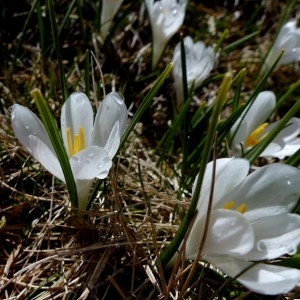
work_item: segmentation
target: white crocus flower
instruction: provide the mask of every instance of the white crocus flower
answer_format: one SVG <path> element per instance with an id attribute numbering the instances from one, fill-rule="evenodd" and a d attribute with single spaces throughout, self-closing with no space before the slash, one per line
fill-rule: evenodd
<path id="1" fill-rule="evenodd" d="M 231 277 L 237 277 L 238 281 L 251 290 L 263 294 L 273 295 L 288 292 L 300 283 L 300 270 L 261 263 L 260 261 L 275 259 L 285 254 L 295 254 L 300 240 L 300 216 L 290 212 L 296 207 L 300 194 L 300 170 L 284 164 L 272 164 L 261 168 L 247 176 L 249 169 L 249 162 L 244 159 L 225 158 L 216 160 L 216 168 L 212 210 L 207 235 L 202 254 L 202 258 L 206 260 Z M 207 209 L 209 200 L 212 177 L 213 164 L 211 161 L 207 166 L 197 207 L 198 213 L 186 243 L 186 259 L 195 259 L 199 249 L 205 226 Z"/>
<path id="2" fill-rule="evenodd" d="M 122 98 L 116 93 L 109 93 L 103 100 L 98 110 L 95 119 L 95 123 L 93 120 L 93 111 L 90 101 L 84 93 L 78 92 L 72 94 L 65 102 L 62 108 L 61 117 L 61 127 L 63 140 L 69 159 L 77 189 L 79 209 L 85 209 L 87 204 L 90 189 L 95 177 L 102 179 L 106 177 L 112 165 L 112 159 L 118 149 L 122 133 L 124 132 L 127 121 L 128 114 L 126 106 Z M 47 132 L 44 126 L 37 116 L 27 108 L 21 105 L 16 104 L 12 106 L 11 115 L 12 126 L 15 134 L 21 143 L 30 153 L 39 162 L 51 173 L 56 177 L 65 182 L 64 175 L 60 164 Z"/>
<path id="3" fill-rule="evenodd" d="M 231 148 L 234 155 L 239 156 L 246 151 L 260 142 L 277 124 L 277 122 L 269 124 L 265 122 L 274 109 L 276 104 L 276 98 L 273 92 L 269 91 L 264 91 L 259 94 L 250 107 L 246 107 L 244 113 L 238 119 L 233 126 L 230 131 L 231 136 L 234 136 L 233 139 Z M 300 145 L 297 137 L 300 133 L 300 118 L 292 118 L 287 124 L 286 126 L 267 147 L 260 156 L 273 157 L 277 157 L 282 158 L 283 155 L 291 155 L 299 149 Z"/>
<path id="4" fill-rule="evenodd" d="M 279 56 L 283 49 L 284 52 L 277 65 L 277 66 L 284 65 L 300 61 L 300 28 L 297 27 L 297 23 L 295 20 L 291 20 L 282 26 L 276 39 L 271 49 L 270 50 L 268 55 L 264 64 L 264 68 L 266 69 L 271 67 Z"/>
<path id="5" fill-rule="evenodd" d="M 157 1 L 151 0 L 145 0 L 150 21 L 152 30 L 152 68 L 155 68 L 169 40 L 178 30 L 182 24 L 185 16 L 185 12 L 187 4 L 187 0 L 161 0 Z"/>
<path id="6" fill-rule="evenodd" d="M 216 60 L 216 56 L 214 51 L 212 47 L 206 47 L 204 43 L 200 41 L 195 43 L 193 42 L 192 37 L 188 36 L 184 38 L 185 55 L 187 76 L 187 83 L 189 90 L 193 86 L 195 90 L 208 76 L 214 66 Z M 177 104 L 179 105 L 184 102 L 183 95 L 183 86 L 181 56 L 181 46 L 179 42 L 174 50 L 173 59 L 174 66 L 173 67 L 172 72 L 174 80 L 174 85 L 176 90 Z"/>
<path id="7" fill-rule="evenodd" d="M 116 13 L 120 7 L 123 1 L 124 0 L 102 0 L 101 3 L 101 34 L 104 40 L 107 37 L 110 31 L 112 23 L 112 21 Z"/>

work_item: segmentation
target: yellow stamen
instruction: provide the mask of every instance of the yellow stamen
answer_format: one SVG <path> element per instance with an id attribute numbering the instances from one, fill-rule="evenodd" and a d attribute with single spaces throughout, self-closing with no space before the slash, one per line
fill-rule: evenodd
<path id="1" fill-rule="evenodd" d="M 85 144 L 84 131 L 83 127 L 79 127 L 79 134 L 74 134 L 73 141 L 71 135 L 71 130 L 69 126 L 66 130 L 67 139 L 67 143 L 68 151 L 70 157 L 77 153 L 85 148 Z"/>
<path id="2" fill-rule="evenodd" d="M 74 154 L 73 149 L 73 145 L 71 135 L 71 131 L 69 126 L 66 130 L 67 141 L 68 151 L 70 157 Z"/>
<path id="3" fill-rule="evenodd" d="M 267 134 L 260 136 L 260 135 L 268 125 L 268 123 L 264 123 L 261 125 L 252 132 L 246 139 L 244 143 L 245 148 L 246 147 L 250 147 L 254 146 L 260 142 Z"/>
<path id="4" fill-rule="evenodd" d="M 80 151 L 80 143 L 79 136 L 78 134 L 74 134 L 74 154 L 75 154 Z"/>
<path id="5" fill-rule="evenodd" d="M 234 201 L 230 201 L 226 203 L 223 207 L 225 209 L 231 209 L 235 206 L 235 202 Z"/>
<path id="6" fill-rule="evenodd" d="M 246 212 L 247 211 L 247 207 L 245 203 L 243 203 L 239 205 L 236 209 L 236 211 L 240 212 L 242 214 Z"/>
<path id="7" fill-rule="evenodd" d="M 79 127 L 79 142 L 80 150 L 81 150 L 85 148 L 85 142 L 84 133 L 84 129 L 83 127 Z"/>

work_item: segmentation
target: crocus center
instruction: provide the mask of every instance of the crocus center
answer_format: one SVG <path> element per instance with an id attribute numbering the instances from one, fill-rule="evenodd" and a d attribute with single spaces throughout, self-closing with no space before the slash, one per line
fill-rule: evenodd
<path id="1" fill-rule="evenodd" d="M 230 201 L 226 203 L 223 207 L 225 209 L 233 209 L 242 214 L 246 212 L 247 211 L 247 207 L 245 203 L 240 204 L 240 205 L 235 208 L 234 208 L 236 205 L 235 201 Z"/>
<path id="2" fill-rule="evenodd" d="M 247 147 L 251 147 L 256 145 L 268 134 L 261 135 L 261 134 L 268 125 L 268 123 L 264 123 L 261 125 L 252 132 L 246 139 L 244 143 L 244 146 Z"/>
<path id="3" fill-rule="evenodd" d="M 71 135 L 71 130 L 69 126 L 66 130 L 67 136 L 67 144 L 68 152 L 70 157 L 77 153 L 85 148 L 85 144 L 84 131 L 83 127 L 79 127 L 79 129 L 78 134 L 74 134 L 73 139 Z"/>

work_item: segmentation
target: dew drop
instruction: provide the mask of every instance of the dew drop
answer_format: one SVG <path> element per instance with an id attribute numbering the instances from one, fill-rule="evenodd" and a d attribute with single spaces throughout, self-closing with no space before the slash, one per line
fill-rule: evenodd
<path id="1" fill-rule="evenodd" d="M 118 103 L 116 104 L 123 105 L 124 101 L 124 99 L 123 95 L 119 92 L 113 92 L 112 94 L 111 92 L 113 99 Z"/>
<path id="2" fill-rule="evenodd" d="M 13 107 L 14 106 L 10 106 L 7 110 L 7 114 L 10 119 L 13 119 L 14 118 Z"/>
<path id="3" fill-rule="evenodd" d="M 83 101 L 86 99 L 82 96 L 81 92 L 80 94 L 77 94 L 75 100 L 77 104 L 82 104 L 86 101 Z"/>
<path id="4" fill-rule="evenodd" d="M 65 123 L 65 119 L 64 117 L 61 121 L 61 126 L 65 126 L 66 122 Z"/>
<path id="5" fill-rule="evenodd" d="M 30 129 L 29 124 L 27 122 L 25 125 L 25 129 L 28 130 Z"/>
<path id="6" fill-rule="evenodd" d="M 79 163 L 80 161 L 80 160 L 77 156 L 73 156 L 72 158 L 75 162 Z"/>
<path id="7" fill-rule="evenodd" d="M 97 166 L 98 169 L 101 169 L 103 167 L 103 163 L 99 163 Z"/>
<path id="8" fill-rule="evenodd" d="M 94 158 L 95 154 L 94 156 L 94 151 L 93 153 L 92 151 L 88 153 L 88 157 L 90 158 Z"/>
<path id="9" fill-rule="evenodd" d="M 237 225 L 236 224 L 235 222 L 231 222 L 230 225 L 231 226 L 233 227 Z"/>

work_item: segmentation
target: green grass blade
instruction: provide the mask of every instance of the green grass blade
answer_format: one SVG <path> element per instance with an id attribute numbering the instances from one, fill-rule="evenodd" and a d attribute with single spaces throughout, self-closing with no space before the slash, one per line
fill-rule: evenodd
<path id="1" fill-rule="evenodd" d="M 159 77 L 151 89 L 145 97 L 142 102 L 134 116 L 128 126 L 125 132 L 122 137 L 122 138 L 119 149 L 120 148 L 122 147 L 137 123 L 138 123 L 141 118 L 143 114 L 150 105 L 152 101 L 153 98 L 161 87 L 170 73 L 174 64 L 170 63 Z"/>
<path id="2" fill-rule="evenodd" d="M 59 68 L 61 85 L 62 89 L 62 93 L 64 101 L 67 99 L 67 89 L 65 75 L 63 65 L 62 57 L 60 49 L 59 36 L 56 21 L 54 9 L 53 0 L 48 0 L 48 7 L 50 20 L 52 33 L 54 41 L 54 44 L 56 52 L 58 63 Z"/>
<path id="3" fill-rule="evenodd" d="M 12 64 L 8 71 L 9 76 L 7 76 L 7 78 L 11 78 L 11 76 L 13 73 L 15 69 L 17 60 L 18 59 L 20 50 L 24 40 L 25 34 L 26 31 L 31 19 L 34 14 L 37 2 L 37 0 L 33 2 L 31 8 L 29 12 L 22 30 L 22 33 L 20 38 L 18 41 L 15 54 L 13 60 Z"/>
<path id="4" fill-rule="evenodd" d="M 75 182 L 67 154 L 64 146 L 58 129 L 55 121 L 47 103 L 40 90 L 35 89 L 30 93 L 34 99 L 42 121 L 48 133 L 50 139 L 59 161 L 64 175 L 67 187 L 70 197 L 71 204 L 73 208 L 78 208 L 78 199 L 76 186 Z"/>
<path id="5" fill-rule="evenodd" d="M 223 81 L 216 99 L 214 105 L 211 117 L 209 122 L 207 135 L 202 153 L 202 157 L 198 177 L 196 188 L 194 192 L 190 206 L 175 236 L 168 247 L 161 255 L 161 261 L 163 265 L 166 265 L 172 258 L 175 253 L 178 249 L 186 233 L 190 223 L 195 213 L 205 172 L 207 163 L 208 163 L 212 147 L 214 141 L 219 118 L 223 105 L 227 98 L 227 94 L 231 85 L 232 77 L 231 73 L 226 73 L 223 79 Z"/>

